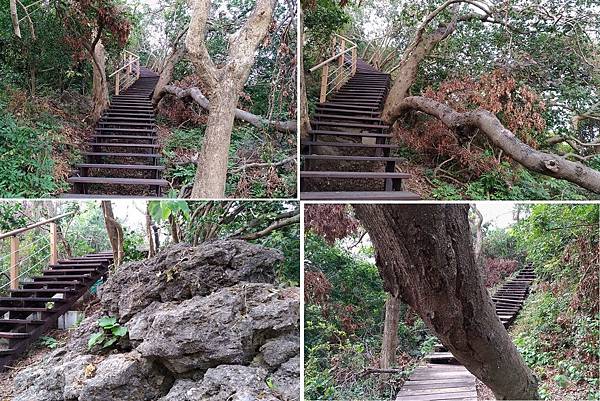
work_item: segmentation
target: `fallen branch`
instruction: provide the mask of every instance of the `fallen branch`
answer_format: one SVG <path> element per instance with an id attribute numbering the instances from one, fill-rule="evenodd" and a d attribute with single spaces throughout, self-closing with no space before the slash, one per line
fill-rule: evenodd
<path id="1" fill-rule="evenodd" d="M 276 230 L 293 224 L 297 224 L 300 222 L 300 218 L 299 209 L 294 210 L 297 214 L 290 217 L 272 222 L 269 226 L 264 229 L 259 231 L 238 236 L 234 236 L 230 237 L 244 240 L 252 240 L 260 238 L 265 236 Z"/>
<path id="2" fill-rule="evenodd" d="M 361 377 L 365 376 L 369 374 L 401 374 L 405 372 L 404 370 L 400 369 L 388 369 L 370 368 L 366 368 L 360 373 L 359 377 Z"/>
<path id="3" fill-rule="evenodd" d="M 455 130 L 464 127 L 475 127 L 480 129 L 494 145 L 500 148 L 510 157 L 528 169 L 552 177 L 567 180 L 595 193 L 600 193 L 600 171 L 588 167 L 581 163 L 571 161 L 561 156 L 536 150 L 519 140 L 512 132 L 505 128 L 494 114 L 486 110 L 479 110 L 467 112 L 458 112 L 449 106 L 430 98 L 419 96 L 413 96 L 404 98 L 391 113 L 394 117 L 392 122 L 409 110 L 415 110 L 423 112 L 437 118 L 450 129 Z"/>
<path id="4" fill-rule="evenodd" d="M 244 171 L 249 168 L 268 167 L 276 167 L 284 165 L 291 162 L 296 162 L 296 157 L 292 156 L 277 162 L 267 163 L 269 162 L 261 163 L 250 163 L 233 169 L 228 172 L 230 174 L 239 172 Z"/>
<path id="5" fill-rule="evenodd" d="M 236 109 L 235 114 L 235 118 L 248 123 L 259 129 L 271 127 L 280 132 L 291 133 L 296 133 L 296 120 L 286 121 L 273 121 L 240 109 Z M 190 98 L 196 102 L 199 106 L 208 111 L 210 105 L 209 101 L 202 93 L 199 88 L 193 87 L 185 89 L 172 85 L 166 85 L 161 91 L 158 96 L 158 100 L 167 93 L 173 95 L 181 99 Z"/>

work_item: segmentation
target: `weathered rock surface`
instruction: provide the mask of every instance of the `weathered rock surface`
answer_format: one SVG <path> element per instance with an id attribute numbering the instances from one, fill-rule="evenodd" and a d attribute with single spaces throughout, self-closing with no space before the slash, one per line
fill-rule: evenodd
<path id="1" fill-rule="evenodd" d="M 215 368 L 209 369 L 202 380 L 198 382 L 186 380 L 178 382 L 167 396 L 159 401 L 221 401 L 225 400 L 234 401 L 278 401 L 280 398 L 275 397 L 271 389 L 267 386 L 266 381 L 267 371 L 263 369 L 259 368 L 236 365 L 222 365 Z"/>
<path id="2" fill-rule="evenodd" d="M 15 379 L 15 401 L 269 401 L 294 401 L 299 399 L 299 288 L 279 288 L 272 284 L 274 277 L 273 265 L 282 259 L 279 252 L 240 241 L 216 241 L 196 247 L 180 244 L 164 251 L 154 259 L 123 265 L 101 289 L 101 303 L 104 309 L 85 319 L 74 332 L 66 346 L 52 353 L 46 360 L 19 373 Z M 97 319 L 106 314 L 117 317 L 129 329 L 129 339 L 108 353 L 90 354 L 87 349 L 87 342 L 91 334 L 98 330 Z"/>
<path id="3" fill-rule="evenodd" d="M 111 276 L 101 291 L 101 298 L 105 309 L 114 315 L 118 315 L 122 321 L 127 321 L 134 314 L 142 310 L 154 301 L 164 302 L 185 300 L 197 295 L 203 296 L 209 294 L 216 289 L 233 285 L 243 281 L 260 283 L 274 282 L 274 265 L 283 259 L 280 252 L 239 240 L 220 240 L 194 247 L 181 243 L 165 249 L 152 259 L 130 263 Z"/>
<path id="4" fill-rule="evenodd" d="M 246 364 L 250 362 L 263 342 L 282 333 L 293 331 L 299 319 L 299 294 L 293 289 L 279 289 L 270 284 L 245 283 L 222 289 L 206 297 L 196 297 L 178 304 L 169 304 L 157 311 L 153 305 L 135 317 L 149 324 L 140 330 L 137 322 L 132 322 L 131 341 L 142 341 L 137 349 L 143 356 L 158 358 L 174 373 L 182 373 L 197 369 L 206 369 L 223 364 Z"/>

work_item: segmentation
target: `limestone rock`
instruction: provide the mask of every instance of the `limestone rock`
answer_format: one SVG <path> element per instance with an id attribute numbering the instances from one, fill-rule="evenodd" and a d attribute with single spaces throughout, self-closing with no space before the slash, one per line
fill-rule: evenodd
<path id="1" fill-rule="evenodd" d="M 239 240 L 218 240 L 205 243 L 195 247 L 182 243 L 166 248 L 153 258 L 142 261 L 129 263 L 120 267 L 116 272 L 112 273 L 106 283 L 102 286 L 100 296 L 105 310 L 120 317 L 121 322 L 127 321 L 136 313 L 144 309 L 154 301 L 164 302 L 185 300 L 198 295 L 207 295 L 216 289 L 233 285 L 240 282 L 274 282 L 274 265 L 283 259 L 281 252 Z"/>
<path id="2" fill-rule="evenodd" d="M 196 297 L 178 304 L 171 303 L 160 306 L 153 305 L 137 315 L 132 322 L 130 337 L 133 341 L 142 341 L 137 349 L 144 357 L 160 359 L 163 364 L 173 372 L 178 374 L 197 369 L 205 369 L 223 364 L 248 364 L 266 340 L 298 329 L 299 321 L 299 293 L 297 289 L 281 289 L 269 284 L 248 283 L 222 289 L 206 297 Z M 138 323 L 138 319 L 146 323 Z"/>

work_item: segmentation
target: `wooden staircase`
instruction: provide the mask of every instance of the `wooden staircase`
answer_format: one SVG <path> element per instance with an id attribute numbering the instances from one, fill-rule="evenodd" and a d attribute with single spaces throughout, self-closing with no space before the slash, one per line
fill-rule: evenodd
<path id="1" fill-rule="evenodd" d="M 464 400 L 477 401 L 476 378 L 456 360 L 452 353 L 442 344 L 434 344 L 434 352 L 424 358 L 428 363 L 415 369 L 398 394 L 396 401 L 426 401 L 449 400 Z M 530 265 L 520 271 L 515 278 L 505 283 L 492 297 L 496 310 L 496 314 L 506 329 L 514 322 L 529 292 L 529 288 L 535 277 L 534 270 Z"/>
<path id="2" fill-rule="evenodd" d="M 390 156 L 390 151 L 399 147 L 390 143 L 392 136 L 389 132 L 389 126 L 384 124 L 381 115 L 390 84 L 390 76 L 377 70 L 362 60 L 354 60 L 342 53 L 337 71 L 346 65 L 353 72 L 347 81 L 332 90 L 332 96 L 326 99 L 328 91 L 326 81 L 324 85 L 325 97 L 322 90 L 321 103 L 318 104 L 310 122 L 312 127 L 308 132 L 309 139 L 301 142 L 302 148 L 301 193 L 300 198 L 304 200 L 413 200 L 420 199 L 418 195 L 404 190 L 403 183 L 411 175 L 395 171 L 399 158 Z M 348 182 L 340 184 L 335 182 L 340 180 L 367 181 L 367 190 L 337 190 L 340 186 L 344 187 Z M 324 146 L 338 149 L 337 154 L 331 155 L 318 151 Z M 331 166 L 332 162 L 342 167 L 342 171 L 332 171 Z M 377 167 L 383 166 L 385 171 L 375 171 Z M 330 74 L 326 68 L 322 74 Z M 311 182 L 316 179 L 320 179 L 318 183 Z M 368 171 L 359 171 L 366 167 Z M 334 78 L 334 84 L 339 81 Z"/>
<path id="3" fill-rule="evenodd" d="M 102 252 L 64 260 L 58 260 L 56 264 L 48 264 L 48 269 L 44 270 L 42 276 L 34 277 L 28 282 L 21 282 L 21 288 L 10 290 L 10 296 L 0 297 L 0 371 L 4 370 L 21 355 L 27 350 L 28 346 L 49 330 L 56 326 L 58 318 L 68 311 L 108 269 L 113 259 L 112 252 Z"/>
<path id="4" fill-rule="evenodd" d="M 139 78 L 124 91 L 112 97 L 111 105 L 103 114 L 96 127 L 93 135 L 87 144 L 88 150 L 83 153 L 87 160 L 83 163 L 77 164 L 75 174 L 67 180 L 74 185 L 73 193 L 64 197 L 88 197 L 95 195 L 104 195 L 119 194 L 133 196 L 161 196 L 162 187 L 168 186 L 168 181 L 161 178 L 164 166 L 159 165 L 160 157 L 160 146 L 157 142 L 157 132 L 151 98 L 159 76 L 148 68 L 140 67 Z"/>

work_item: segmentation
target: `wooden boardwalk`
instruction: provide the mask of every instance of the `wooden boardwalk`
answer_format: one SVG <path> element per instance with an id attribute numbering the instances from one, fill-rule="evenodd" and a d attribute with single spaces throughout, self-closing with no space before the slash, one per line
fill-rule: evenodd
<path id="1" fill-rule="evenodd" d="M 380 117 L 387 95 L 390 84 L 390 75 L 380 72 L 359 58 L 352 69 L 356 72 L 342 85 L 334 87 L 327 99 L 322 98 L 311 118 L 311 128 L 308 132 L 309 139 L 301 141 L 302 149 L 301 193 L 299 198 L 307 200 L 412 200 L 419 199 L 418 195 L 404 190 L 402 181 L 410 178 L 409 174 L 396 171 L 396 164 L 400 159 L 389 154 L 399 146 L 389 143 L 392 136 L 388 131 L 389 127 Z M 337 191 L 342 180 L 348 183 L 349 180 L 363 182 L 367 181 L 369 189 Z M 339 70 L 353 62 L 350 58 L 339 59 Z M 336 154 L 321 152 L 323 146 L 336 148 Z M 314 190 L 314 179 L 319 179 L 318 190 Z M 335 162 L 336 166 L 335 171 L 331 167 Z M 380 190 L 372 190 L 376 186 Z"/>
<path id="2" fill-rule="evenodd" d="M 408 379 L 398 394 L 396 400 L 405 401 L 477 400 L 476 381 L 475 377 L 455 359 L 453 355 L 447 350 L 443 344 L 437 343 L 433 353 L 425 357 L 426 365 L 417 367 L 413 373 Z M 529 292 L 529 287 L 535 278 L 532 266 L 528 266 L 520 271 L 515 278 L 505 283 L 492 297 L 496 310 L 497 316 L 506 328 L 515 320 Z"/>

